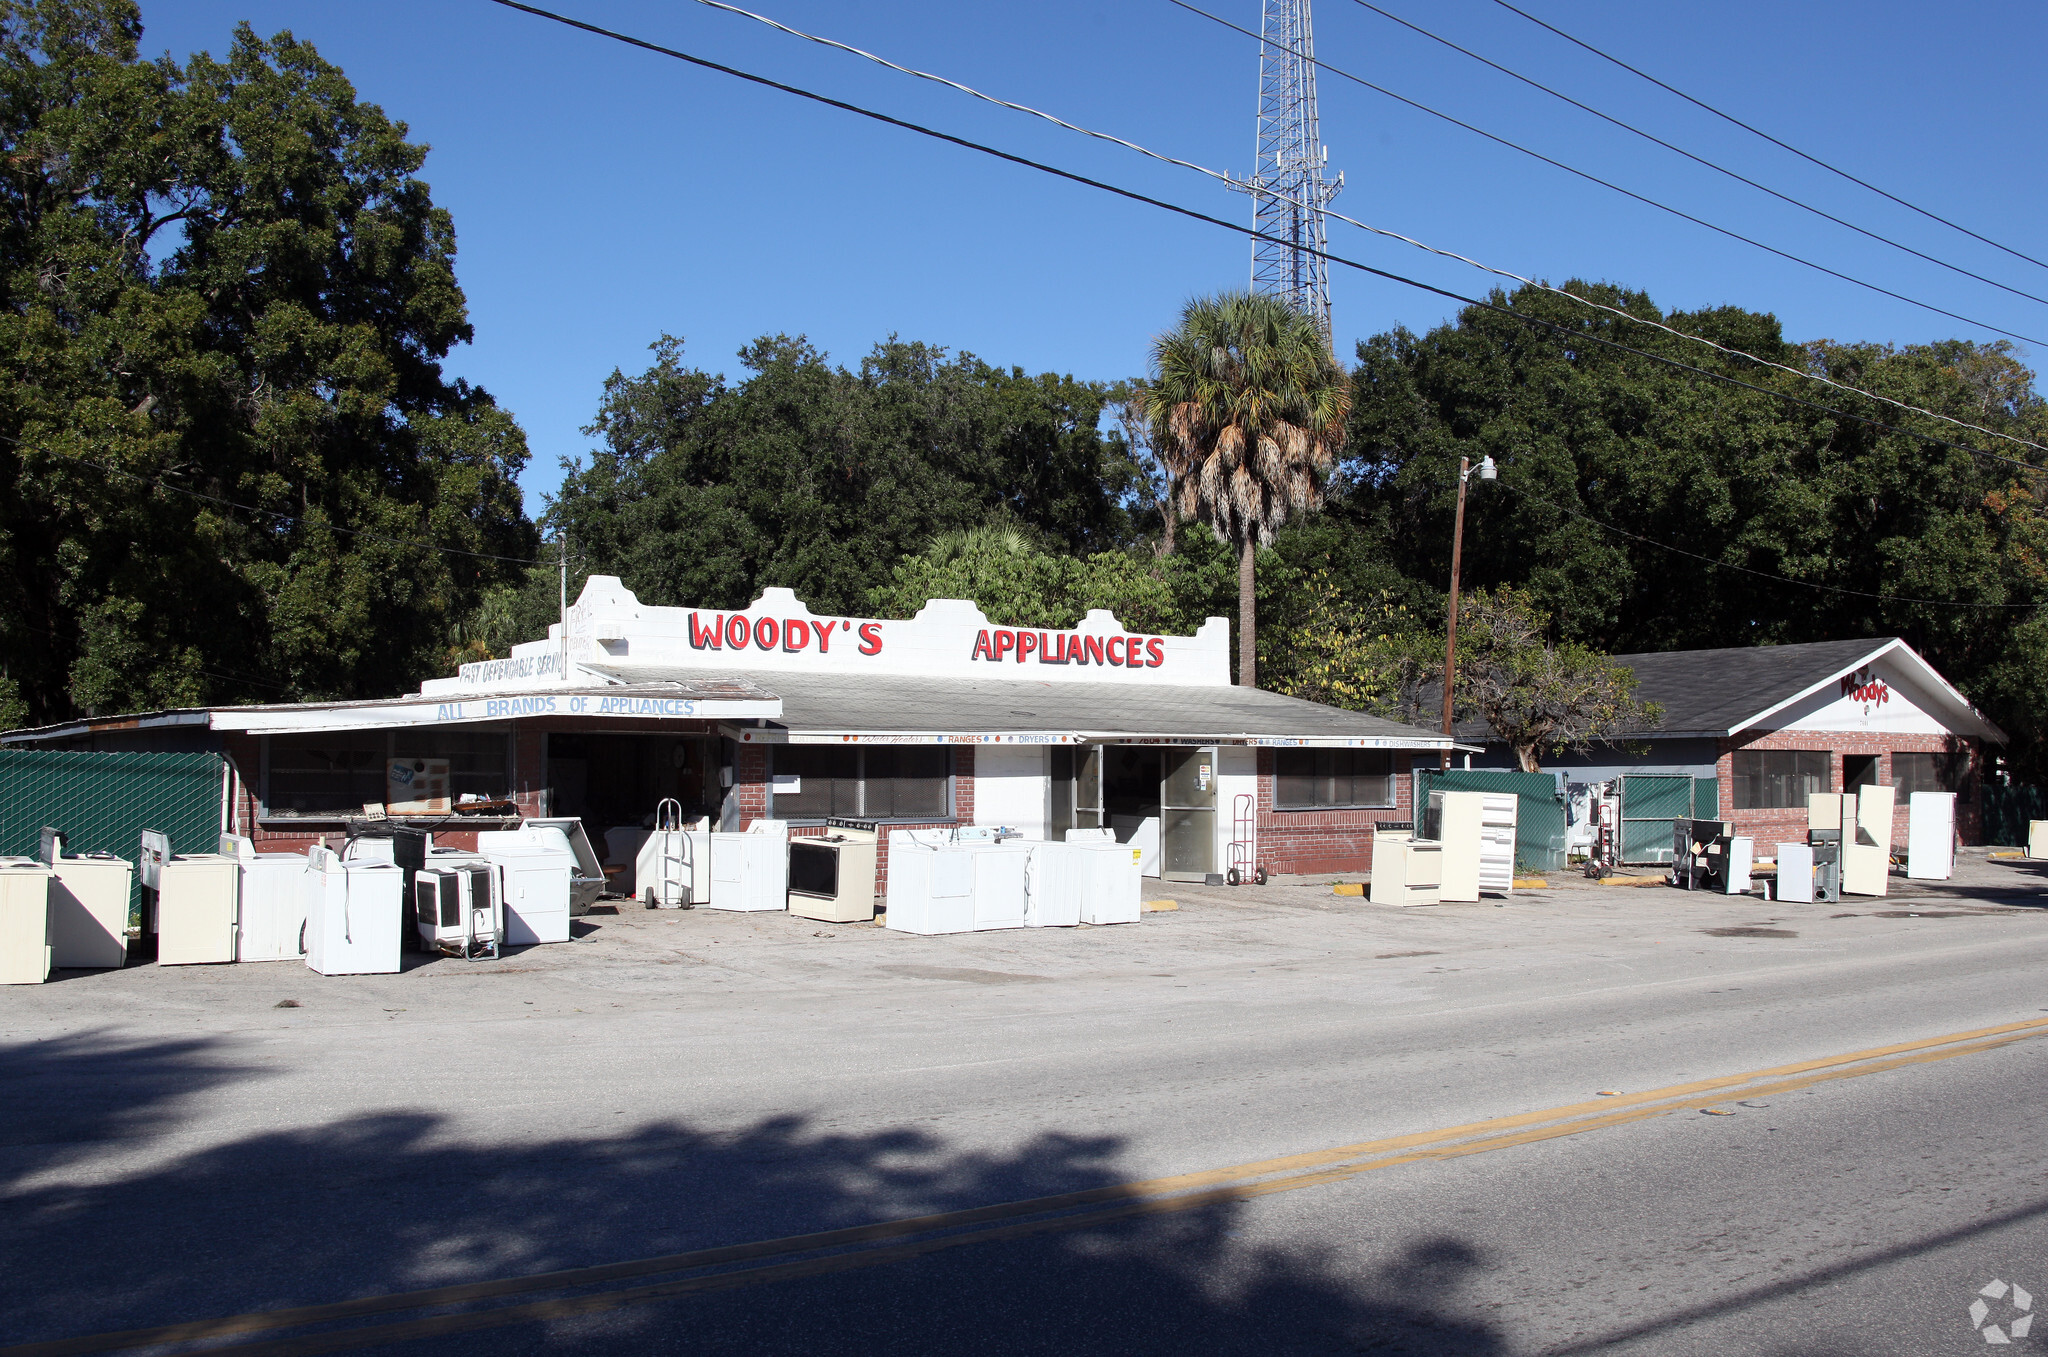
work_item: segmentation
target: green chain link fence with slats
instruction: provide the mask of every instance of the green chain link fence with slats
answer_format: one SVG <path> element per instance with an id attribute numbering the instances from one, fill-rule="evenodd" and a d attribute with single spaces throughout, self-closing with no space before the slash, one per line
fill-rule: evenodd
<path id="1" fill-rule="evenodd" d="M 143 829 L 161 830 L 168 836 L 174 853 L 214 853 L 223 829 L 224 759 L 217 754 L 0 750 L 0 855 L 31 856 L 38 851 L 41 828 L 48 826 L 65 831 L 69 853 L 107 852 L 134 862 Z"/>

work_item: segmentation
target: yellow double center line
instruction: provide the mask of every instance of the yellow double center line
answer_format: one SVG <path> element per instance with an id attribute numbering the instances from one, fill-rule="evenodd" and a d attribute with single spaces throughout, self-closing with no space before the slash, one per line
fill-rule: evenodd
<path id="1" fill-rule="evenodd" d="M 1822 1084 L 1988 1050 L 2048 1033 L 2047 1017 L 1444 1128 L 1179 1175 L 861 1226 L 611 1264 L 0 1348 L 0 1357 L 71 1357 L 151 1346 L 218 1340 L 413 1310 L 442 1310 L 550 1292 L 582 1293 L 210 1348 L 244 1357 L 295 1357 L 596 1313 L 648 1301 L 874 1267 L 957 1247 L 1193 1210 L 1346 1180 L 1376 1169 L 1477 1154 L 1615 1127 L 1716 1101 L 1782 1094 Z M 630 1287 L 616 1283 L 679 1272 L 695 1274 Z"/>

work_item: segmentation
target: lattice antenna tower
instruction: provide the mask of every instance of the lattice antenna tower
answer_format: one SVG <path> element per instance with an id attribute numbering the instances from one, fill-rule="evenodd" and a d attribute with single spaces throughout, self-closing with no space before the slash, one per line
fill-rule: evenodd
<path id="1" fill-rule="evenodd" d="M 1324 207 L 1343 189 L 1343 175 L 1326 178 L 1327 148 L 1320 142 L 1314 61 L 1311 0 L 1264 0 L 1255 168 L 1250 178 L 1233 184 L 1253 197 L 1255 239 L 1252 263 L 1252 286 L 1255 291 L 1281 296 L 1297 310 L 1314 317 L 1327 343 L 1331 337 L 1329 293 Z"/>

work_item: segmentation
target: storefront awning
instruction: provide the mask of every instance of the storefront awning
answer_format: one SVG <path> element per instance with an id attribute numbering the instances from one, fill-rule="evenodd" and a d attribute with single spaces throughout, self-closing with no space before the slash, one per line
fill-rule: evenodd
<path id="1" fill-rule="evenodd" d="M 783 706 L 775 694 L 744 678 L 695 676 L 681 681 L 642 682 L 599 687 L 554 688 L 500 692 L 437 700 L 415 696 L 369 701 L 218 708 L 211 710 L 211 729 L 265 734 L 310 733 L 340 730 L 471 724 L 543 717 L 661 720 L 747 721 L 780 718 Z"/>

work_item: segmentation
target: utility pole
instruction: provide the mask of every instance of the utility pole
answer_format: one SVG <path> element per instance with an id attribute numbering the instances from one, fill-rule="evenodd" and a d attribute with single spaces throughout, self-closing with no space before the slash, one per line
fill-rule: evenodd
<path id="1" fill-rule="evenodd" d="M 1281 296 L 1295 309 L 1314 318 L 1327 344 L 1331 338 L 1325 207 L 1343 188 L 1343 174 L 1326 179 L 1327 149 L 1320 141 L 1315 72 L 1311 0 L 1264 0 L 1254 172 L 1247 180 L 1231 180 L 1232 186 L 1253 196 L 1255 232 L 1251 277 L 1253 291 Z"/>
<path id="2" fill-rule="evenodd" d="M 1467 483 L 1472 472 L 1468 458 L 1461 457 L 1452 550 L 1447 625 L 1446 656 L 1443 678 L 1442 730 L 1447 739 L 1453 735 L 1454 685 L 1457 628 L 1459 605 L 1462 545 Z M 1478 470 L 1482 480 L 1493 480 L 1497 477 L 1496 463 L 1487 455 Z M 1452 751 L 1447 745 L 1442 752 L 1440 767 L 1450 769 Z"/>
<path id="3" fill-rule="evenodd" d="M 560 634 L 558 678 L 565 683 L 568 677 L 569 629 L 567 619 L 567 565 L 569 549 L 569 531 L 564 527 L 558 535 Z"/>

